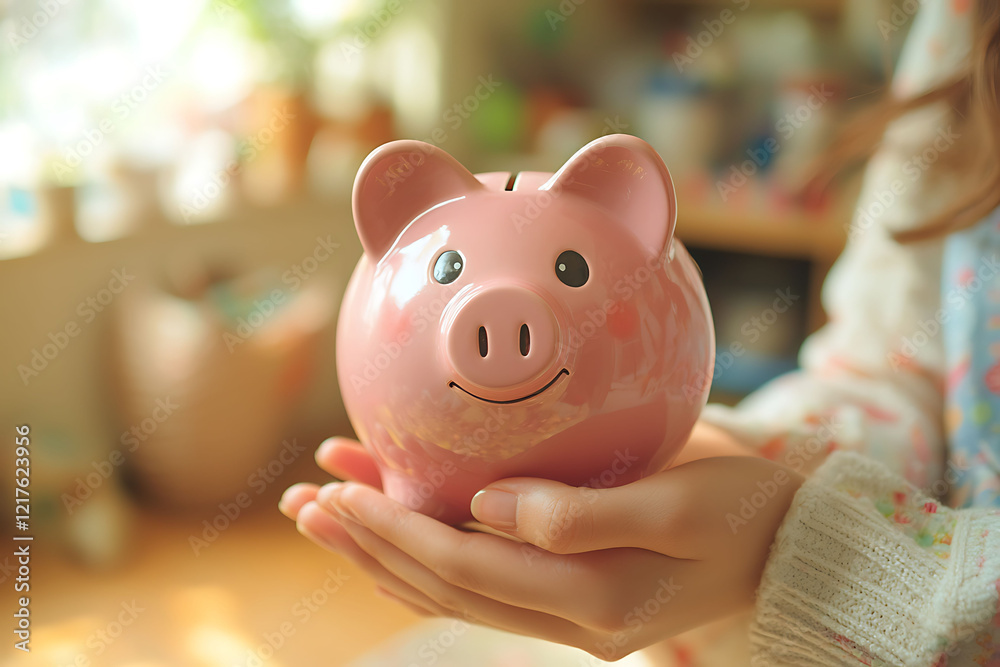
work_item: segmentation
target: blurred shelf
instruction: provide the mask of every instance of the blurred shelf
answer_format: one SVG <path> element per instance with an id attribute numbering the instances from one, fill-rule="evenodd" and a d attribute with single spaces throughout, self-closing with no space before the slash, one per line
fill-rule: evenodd
<path id="1" fill-rule="evenodd" d="M 776 213 L 753 209 L 742 211 L 721 206 L 705 205 L 686 206 L 681 198 L 678 213 L 677 236 L 686 245 L 751 254 L 809 259 L 823 263 L 831 263 L 841 252 L 846 241 L 846 233 L 841 220 L 847 218 L 828 213 L 819 216 L 800 211 Z"/>

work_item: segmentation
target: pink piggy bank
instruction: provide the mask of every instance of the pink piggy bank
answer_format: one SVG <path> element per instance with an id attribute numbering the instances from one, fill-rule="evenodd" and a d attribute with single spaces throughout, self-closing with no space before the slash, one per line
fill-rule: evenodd
<path id="1" fill-rule="evenodd" d="M 395 141 L 376 149 L 363 163 L 353 187 L 353 213 L 364 252 L 352 276 L 340 312 L 337 339 L 338 376 L 347 410 L 358 436 L 379 466 L 385 494 L 413 509 L 453 524 L 471 519 L 470 498 L 485 485 L 510 476 L 544 477 L 577 486 L 606 487 L 624 484 L 666 467 L 684 445 L 707 398 L 714 362 L 714 333 L 700 272 L 681 243 L 673 237 L 677 208 L 670 174 L 655 150 L 637 137 L 614 134 L 589 143 L 553 174 L 532 172 L 472 174 L 444 151 L 419 141 Z"/>

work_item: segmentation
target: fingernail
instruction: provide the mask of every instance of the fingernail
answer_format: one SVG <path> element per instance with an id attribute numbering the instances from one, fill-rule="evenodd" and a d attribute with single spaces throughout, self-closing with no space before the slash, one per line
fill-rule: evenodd
<path id="1" fill-rule="evenodd" d="M 303 483 L 297 483 L 287 488 L 283 493 L 278 503 L 279 512 L 286 513 L 290 503 L 290 498 L 293 494 L 297 493 L 299 488 L 306 485 Z"/>
<path id="2" fill-rule="evenodd" d="M 322 486 L 317 492 L 316 499 L 320 504 L 333 509 L 338 509 L 339 505 L 339 494 L 343 483 L 333 482 Z"/>
<path id="3" fill-rule="evenodd" d="M 317 449 L 315 453 L 315 458 L 318 460 L 329 452 L 334 446 L 336 442 L 337 438 L 328 438 L 321 443 Z"/>
<path id="4" fill-rule="evenodd" d="M 491 526 L 503 529 L 516 529 L 517 495 L 509 492 L 492 489 L 485 489 L 476 493 L 471 502 L 471 512 L 476 519 Z"/>
<path id="5" fill-rule="evenodd" d="M 351 507 L 343 502 L 342 494 L 346 486 L 344 482 L 333 482 L 325 485 L 317 492 L 317 501 L 321 504 L 337 512 L 340 516 L 358 523 L 364 523 L 356 511 Z"/>

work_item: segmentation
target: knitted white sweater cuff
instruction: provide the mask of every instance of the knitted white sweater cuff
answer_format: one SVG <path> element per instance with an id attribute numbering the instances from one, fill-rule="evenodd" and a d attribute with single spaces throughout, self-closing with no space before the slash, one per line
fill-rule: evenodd
<path id="1" fill-rule="evenodd" d="M 802 486 L 778 532 L 757 595 L 756 617 L 750 632 L 754 648 L 752 665 L 930 665 L 950 647 L 971 641 L 997 611 L 997 581 L 1000 577 L 1000 526 L 996 512 L 948 510 L 878 464 L 854 453 L 836 453 Z"/>

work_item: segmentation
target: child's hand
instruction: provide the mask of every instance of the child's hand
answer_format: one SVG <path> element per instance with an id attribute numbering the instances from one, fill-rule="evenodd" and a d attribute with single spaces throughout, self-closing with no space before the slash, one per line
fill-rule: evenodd
<path id="1" fill-rule="evenodd" d="M 521 478 L 500 481 L 487 488 L 507 496 L 481 495 L 472 506 L 477 519 L 531 543 L 524 544 L 488 534 L 463 532 L 401 506 L 368 484 L 378 484 L 377 474 L 358 446 L 338 441 L 317 454 L 322 466 L 360 481 L 316 487 L 292 487 L 283 500 L 283 511 L 297 520 L 300 531 L 321 545 L 344 554 L 373 576 L 384 591 L 418 613 L 452 617 L 575 646 L 605 659 L 615 659 L 682 631 L 735 612 L 751 604 L 773 537 L 803 477 L 764 459 L 731 457 L 697 460 L 621 487 L 603 490 L 580 489 L 544 480 Z M 515 528 L 500 524 L 500 511 L 514 507 Z"/>

